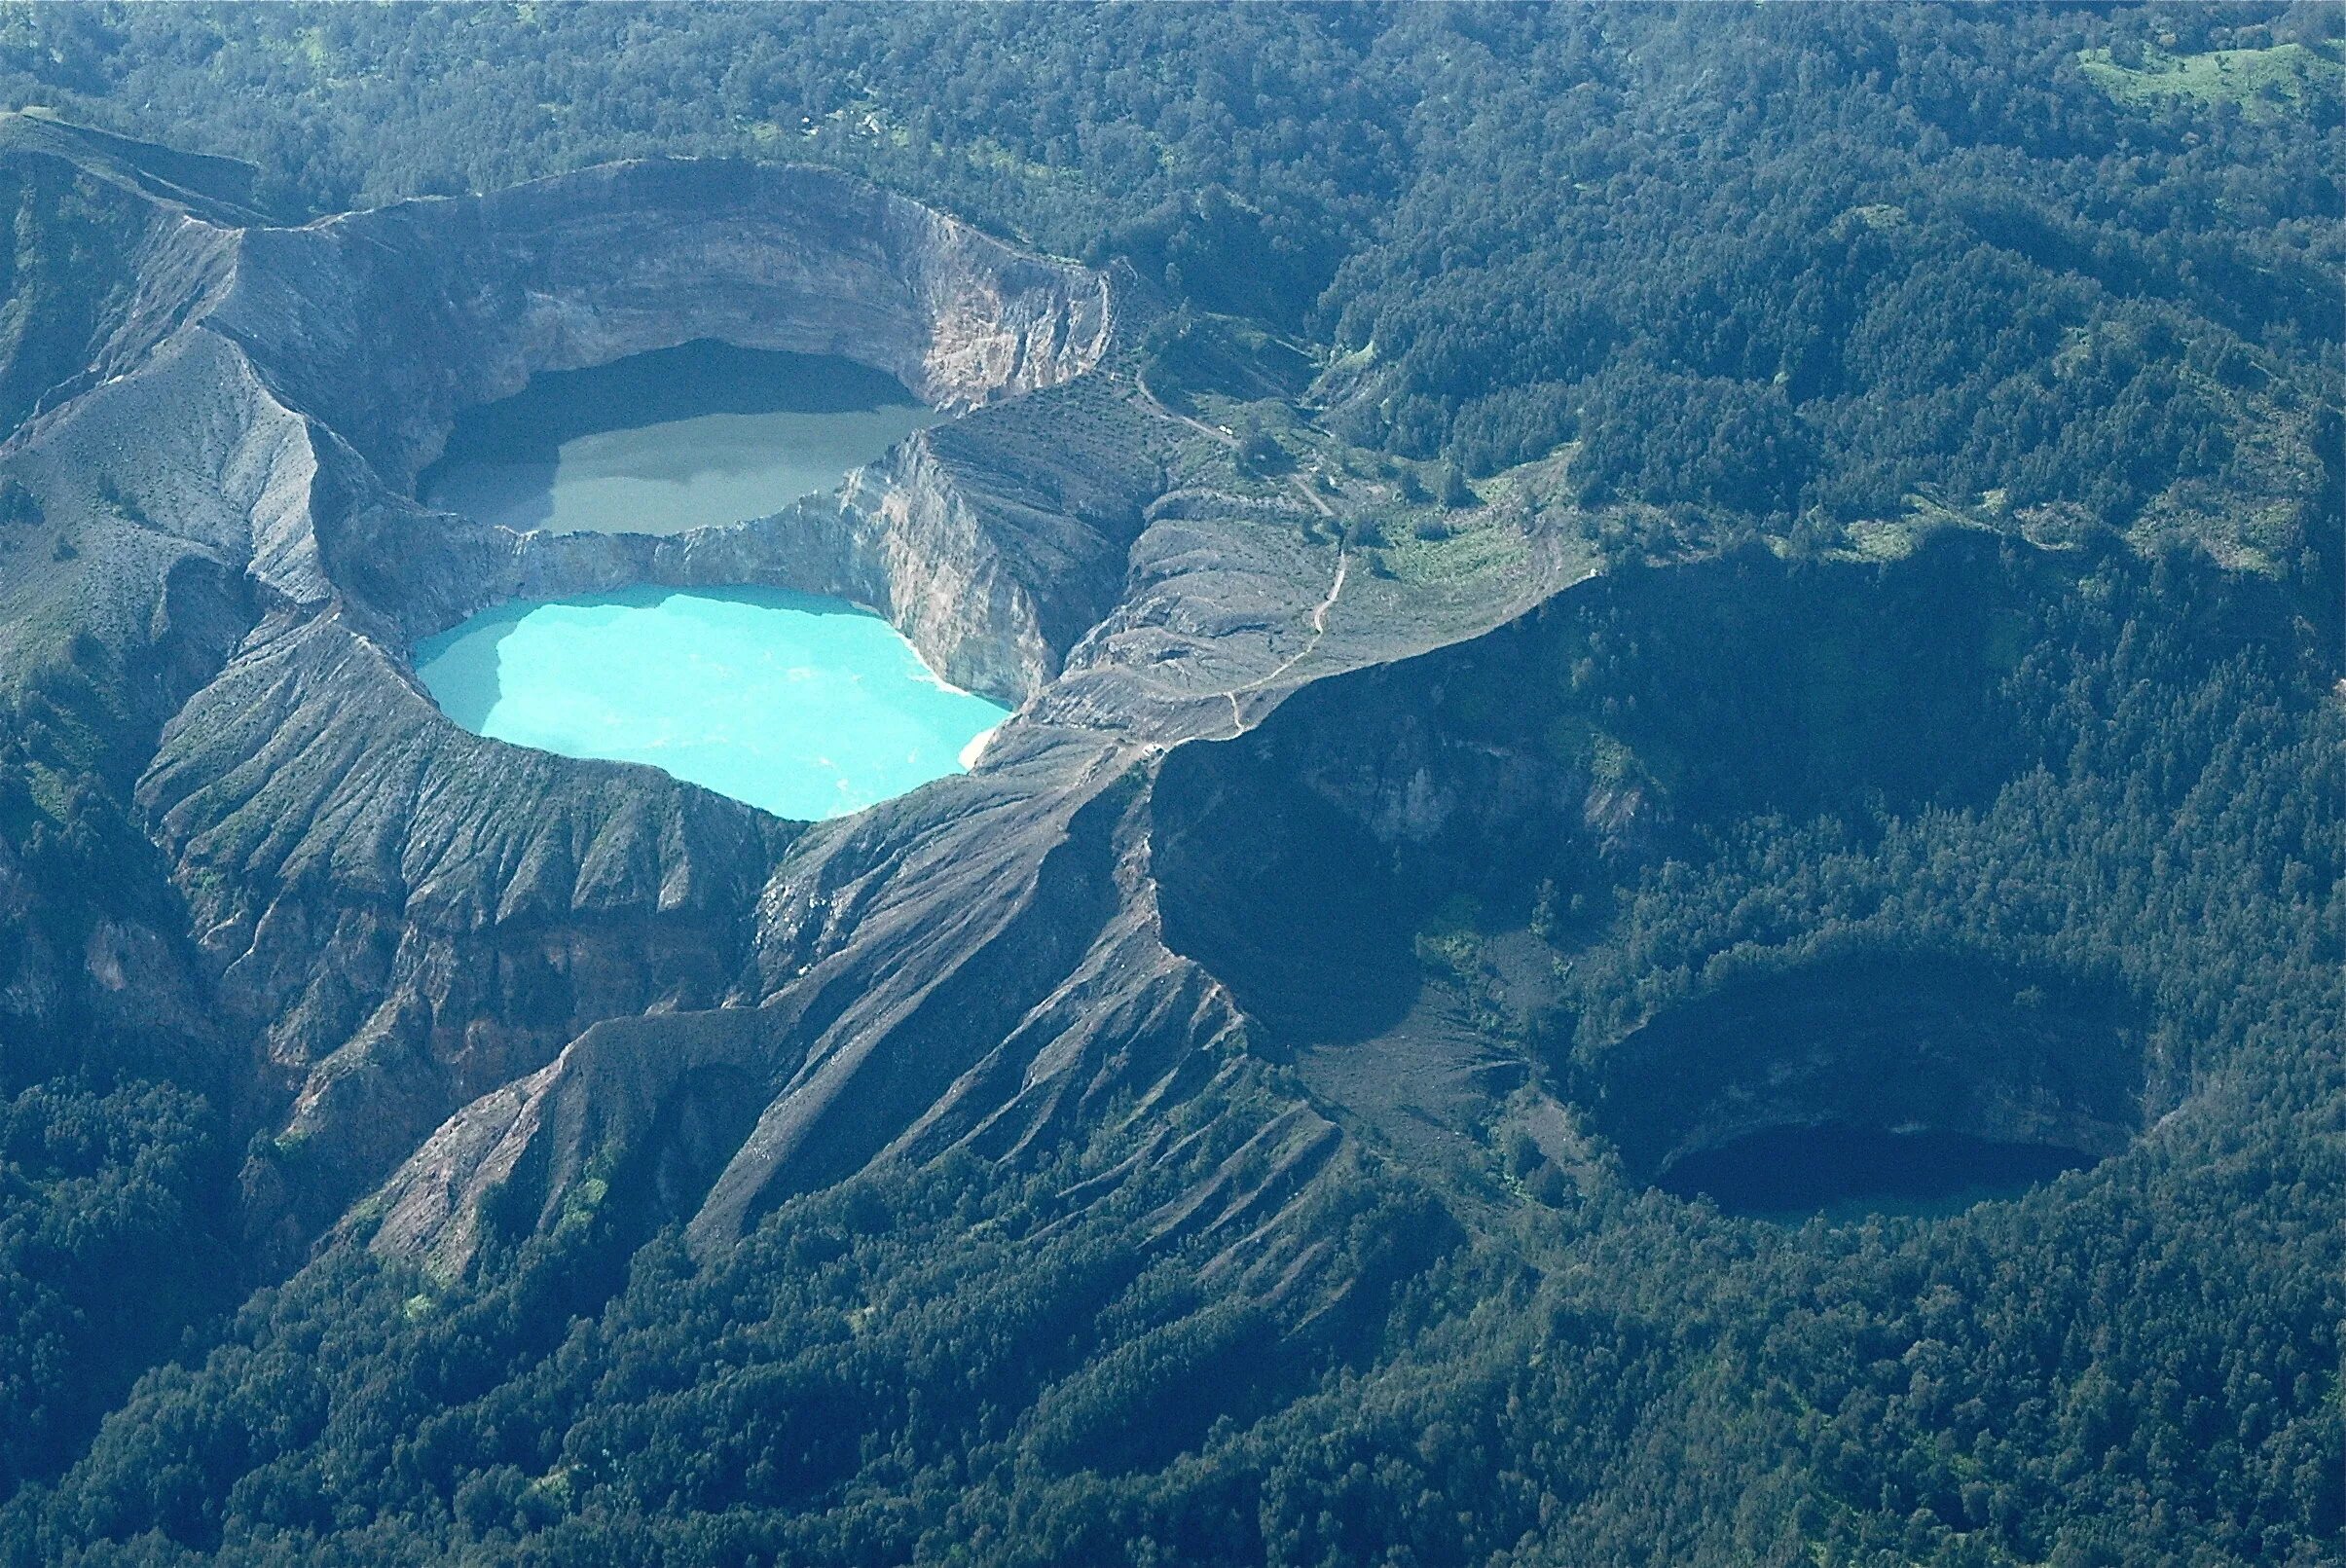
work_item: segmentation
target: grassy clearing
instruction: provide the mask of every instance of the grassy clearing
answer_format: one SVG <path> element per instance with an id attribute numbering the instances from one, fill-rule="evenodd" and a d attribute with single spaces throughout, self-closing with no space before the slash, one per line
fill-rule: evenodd
<path id="1" fill-rule="evenodd" d="M 2114 101 L 2136 108 L 2155 108 L 2174 99 L 2190 99 L 2206 105 L 2234 101 L 2252 118 L 2270 121 L 2300 113 L 2323 87 L 2335 91 L 2346 70 L 2333 54 L 2293 42 L 2263 49 L 2234 49 L 2178 55 L 2145 49 L 2140 69 L 2119 65 L 2107 49 L 2087 50 L 2077 55 L 2081 72 Z"/>
<path id="2" fill-rule="evenodd" d="M 1446 536 L 1424 537 L 1408 530 L 1398 531 L 1378 555 L 1391 578 L 1412 586 L 1458 588 L 1522 568 L 1529 553 L 1522 533 L 1488 519 L 1459 523 Z"/>

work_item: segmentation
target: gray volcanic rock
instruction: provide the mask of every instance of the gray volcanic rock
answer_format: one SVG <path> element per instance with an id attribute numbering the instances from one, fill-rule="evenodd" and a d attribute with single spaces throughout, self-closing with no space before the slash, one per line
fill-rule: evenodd
<path id="1" fill-rule="evenodd" d="M 516 393 L 533 373 L 588 366 L 706 337 L 755 348 L 844 354 L 891 374 L 931 404 L 960 411 L 1064 382 L 1099 361 L 1114 326 L 1111 286 L 1101 273 L 1022 254 L 953 220 L 846 177 L 815 169 L 726 162 L 656 161 L 609 165 L 476 198 L 421 200 L 294 229 L 246 232 L 235 290 L 209 314 L 212 327 L 237 342 L 286 399 L 330 425 L 399 490 L 438 454 L 457 409 Z"/>
<path id="2" fill-rule="evenodd" d="M 252 1229 L 283 1258 L 459 1105 L 533 1070 L 597 1018 L 718 1005 L 747 976 L 754 903 L 790 827 L 645 769 L 568 761 L 461 733 L 416 689 L 400 650 L 410 638 L 508 594 L 643 580 L 766 582 L 846 594 L 886 608 L 952 673 L 1004 696 L 1031 690 L 1120 575 L 1121 544 L 1155 480 L 1149 458 L 1074 465 L 1041 491 L 1013 472 L 1036 439 L 1019 419 L 907 446 L 826 504 L 682 540 L 525 537 L 415 506 L 404 492 L 461 404 L 511 392 L 532 374 L 704 337 L 861 357 L 949 407 L 971 408 L 1064 382 L 1096 363 L 1112 340 L 1112 284 L 1103 275 L 1023 255 L 900 200 L 820 171 L 693 164 L 629 164 L 478 201 L 422 202 L 290 231 L 232 227 L 216 201 L 196 211 L 103 161 L 101 189 L 128 191 L 125 304 L 54 412 L 17 434 L 0 459 L 44 529 L 0 575 L 10 669 L 36 670 L 89 640 L 152 693 L 136 804 L 172 865 L 219 1014 L 255 1042 L 247 1114 L 280 1128 L 275 1157 L 246 1172 Z M 135 931 L 95 934 L 92 965 L 111 984 L 137 969 Z M 17 988 L 31 1007 L 56 992 L 65 956 L 32 954 Z"/>
<path id="3" fill-rule="evenodd" d="M 1114 602 L 1143 506 L 1161 485 L 1147 417 L 1073 383 L 1110 351 L 1132 286 L 1110 275 L 1023 255 L 958 223 L 837 174 L 717 162 L 615 164 L 478 199 L 419 201 L 293 230 L 239 235 L 235 283 L 203 320 L 241 348 L 263 382 L 348 449 L 334 505 L 318 509 L 317 550 L 333 559 L 332 579 L 416 638 L 445 628 L 500 597 L 566 594 L 627 582 L 767 582 L 848 597 L 883 610 L 949 678 L 1016 701 L 1051 677 L 1064 651 Z M 669 539 L 517 534 L 414 505 L 413 479 L 439 452 L 457 409 L 514 393 L 536 372 L 575 368 L 705 337 L 751 347 L 841 354 L 890 372 L 928 401 L 973 416 L 914 437 L 830 497 L 811 498 L 773 518 Z"/>
<path id="4" fill-rule="evenodd" d="M 1296 507 L 1191 488 L 1164 500 L 1166 453 L 1188 434 L 1131 383 L 1128 328 L 1149 310 L 1127 280 L 1019 252 L 911 203 L 827 172 L 729 164 L 650 163 L 592 170 L 484 198 L 421 201 L 282 231 L 158 204 L 95 369 L 0 452 L 54 541 L 40 572 L 0 579 L 0 625 L 35 662 L 91 638 L 150 691 L 148 729 L 127 740 L 137 816 L 167 865 L 198 1010 L 248 1044 L 238 1115 L 263 1133 L 241 1182 L 252 1264 L 281 1269 L 348 1211 L 341 1233 L 454 1276 L 480 1265 L 484 1247 L 607 1211 L 627 1233 L 681 1220 L 699 1250 L 724 1248 L 777 1203 L 878 1161 L 965 1149 L 1015 1162 L 1102 1136 L 1129 1149 L 1116 1169 L 1202 1172 L 1150 1225 L 1166 1245 L 1211 1239 L 1214 1266 L 1266 1295 L 1310 1298 L 1317 1252 L 1284 1218 L 1353 1167 L 1341 1131 L 1285 1092 L 1249 1090 L 1248 1019 L 1217 977 L 1165 944 L 1158 896 L 1158 774 L 1170 748 L 1249 728 L 1303 680 L 1404 650 L 1338 620 L 1347 563 Z M 844 596 L 881 609 L 954 680 L 1025 706 L 973 774 L 809 830 L 647 770 L 530 752 L 461 732 L 417 688 L 404 649 L 489 602 L 641 583 L 775 585 Z M 515 392 L 529 377 L 699 339 L 858 358 L 964 417 L 910 438 L 840 489 L 765 518 L 672 537 L 519 533 L 417 505 L 409 492 L 461 407 Z M 121 923 L 92 936 L 90 972 L 167 971 Z M 1402 637 L 1426 647 L 1505 611 L 1488 605 Z M 14 986 L 36 1000 L 62 954 Z"/>
<path id="5" fill-rule="evenodd" d="M 0 199 L 12 206 L 16 263 L 7 270 L 8 320 L 0 328 L 0 427 L 12 429 L 42 408 L 55 407 L 133 360 L 174 325 L 170 307 L 202 293 L 201 273 L 219 277 L 227 229 L 258 218 L 247 205 L 253 170 L 230 161 L 192 156 L 27 113 L 0 115 Z"/>
<path id="6" fill-rule="evenodd" d="M 1125 585 L 1127 553 L 1145 524 L 1144 507 L 1162 483 L 1148 418 L 1080 382 L 977 411 L 957 421 L 916 433 L 848 479 L 836 495 L 804 497 L 774 516 L 666 536 L 494 531 L 510 553 L 474 579 L 494 598 L 550 598 L 639 582 L 693 586 L 765 582 L 849 599 L 884 612 L 932 664 L 955 683 L 1012 705 L 1037 693 L 1056 675 L 1068 649 L 1115 605 Z M 386 528 L 414 528 L 407 519 L 385 516 Z"/>
<path id="7" fill-rule="evenodd" d="M 90 372 L 0 450 L 11 514 L 40 519 L 0 578 L 0 625 L 18 658 L 109 668 L 123 692 L 122 783 L 175 914 L 105 911 L 57 943 L 1 953 L 9 1007 L 186 1019 L 245 1052 L 235 1101 L 255 1141 L 240 1185 L 251 1267 L 290 1267 L 322 1236 L 461 1279 L 533 1237 L 586 1224 L 622 1247 L 676 1222 L 704 1258 L 735 1244 L 779 1205 L 880 1162 L 968 1154 L 1036 1169 L 1082 1150 L 1071 1210 L 1147 1185 L 1144 1235 L 1301 1324 L 1348 1295 L 1325 1229 L 1376 1157 L 1334 1075 L 1281 1076 L 1290 1051 L 1397 1048 L 1420 987 L 1413 934 L 1451 893 L 1527 905 L 1536 883 L 1600 888 L 1699 815 L 1701 778 L 1665 784 L 1608 762 L 1602 699 L 1578 691 L 1584 558 L 1528 517 L 1480 534 L 1507 569 L 1409 585 L 1354 546 L 1320 492 L 1235 473 L 1214 430 L 1166 412 L 1132 374 L 1147 302 L 1119 277 L 1026 255 L 858 182 L 808 170 L 678 162 L 630 165 L 276 231 L 157 206 Z M 552 757 L 463 733 L 416 685 L 406 649 L 492 602 L 644 584 L 766 584 L 846 597 L 881 610 L 954 680 L 1021 706 L 974 770 L 833 823 L 788 824 L 644 768 Z M 777 515 L 673 536 L 522 533 L 418 505 L 409 492 L 461 407 L 516 391 L 531 375 L 705 338 L 861 359 L 962 415 Z M 1823 579 L 1732 565 L 1639 591 L 1804 617 Z M 1824 750 L 1753 797 L 1797 801 L 1849 758 Z"/>
<path id="8" fill-rule="evenodd" d="M 575 762 L 478 739 L 447 722 L 383 649 L 335 612 L 305 618 L 283 611 L 259 626 L 236 657 L 170 723 L 137 796 L 187 892 L 200 939 L 219 964 L 222 1002 L 257 1027 L 267 1073 L 296 1092 L 282 1140 L 305 1148 L 298 1214 L 267 1216 L 312 1233 L 459 1104 L 534 1068 L 593 1019 L 650 1008 L 711 1006 L 728 996 L 762 869 L 788 828 L 644 767 Z"/>

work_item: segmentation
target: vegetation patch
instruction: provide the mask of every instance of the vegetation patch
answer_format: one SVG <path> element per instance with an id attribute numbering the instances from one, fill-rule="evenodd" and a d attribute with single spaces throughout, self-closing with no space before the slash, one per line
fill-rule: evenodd
<path id="1" fill-rule="evenodd" d="M 2170 54 L 2143 44 L 2082 51 L 2077 56 L 2080 72 L 2116 102 L 2150 109 L 2181 100 L 2202 104 L 2235 103 L 2251 118 L 2273 120 L 2299 115 L 2323 92 L 2334 93 L 2346 75 L 2334 43 L 2320 48 L 2290 42 L 2264 48 L 2217 49 L 2193 54 Z"/>

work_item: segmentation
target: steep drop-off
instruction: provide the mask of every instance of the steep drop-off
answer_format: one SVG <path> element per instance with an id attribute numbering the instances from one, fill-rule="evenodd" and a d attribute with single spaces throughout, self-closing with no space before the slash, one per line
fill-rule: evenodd
<path id="1" fill-rule="evenodd" d="M 857 182 L 805 169 L 676 162 L 605 167 L 485 198 L 424 201 L 283 230 L 133 182 L 137 225 L 91 363 L 0 455 L 29 532 L 0 589 L 15 671 L 91 667 L 75 721 L 105 727 L 125 823 L 158 860 L 148 926 L 109 925 L 82 982 L 78 952 L 27 950 L 26 997 L 83 984 L 114 1008 L 210 1039 L 243 1161 L 236 1220 L 247 1272 L 280 1272 L 334 1227 L 454 1277 L 479 1264 L 482 1239 L 553 1227 L 615 1188 L 631 1235 L 659 1218 L 686 1220 L 699 1250 L 724 1249 L 776 1204 L 884 1159 L 964 1149 L 1021 1163 L 1104 1136 L 1130 1147 L 1122 1171 L 1204 1165 L 1150 1227 L 1307 1311 L 1328 1255 L 1280 1218 L 1346 1165 L 1338 1129 L 1302 1105 L 1274 1105 L 1200 1143 L 1166 1137 L 1168 1115 L 1248 1076 L 1245 1020 L 1217 976 L 1163 944 L 1151 859 L 1155 770 L 1167 748 L 1277 706 L 1304 649 L 1341 669 L 1472 630 L 1441 617 L 1335 637 L 1325 624 L 1347 561 L 1294 522 L 1312 513 L 1190 488 L 1159 503 L 1178 425 L 1133 385 L 1121 324 L 1150 307 L 1118 277 L 1027 255 Z M 982 771 L 808 832 L 640 768 L 524 752 L 462 733 L 419 689 L 406 650 L 485 604 L 645 583 L 777 585 L 873 604 L 956 682 L 1032 709 L 994 740 Z M 958 416 L 776 516 L 671 536 L 517 533 L 417 504 L 411 492 L 460 408 L 514 392 L 529 377 L 700 340 L 856 359 Z M 1560 554 L 1522 578 L 1521 603 L 1561 578 Z"/>

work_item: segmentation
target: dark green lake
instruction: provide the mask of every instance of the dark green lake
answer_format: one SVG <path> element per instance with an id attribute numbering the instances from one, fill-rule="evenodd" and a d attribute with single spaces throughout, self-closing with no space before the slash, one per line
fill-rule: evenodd
<path id="1" fill-rule="evenodd" d="M 939 418 L 891 377 L 844 358 L 751 350 L 703 340 L 585 370 L 540 374 L 518 395 L 461 413 L 442 457 L 421 476 L 418 494 L 424 503 L 514 529 L 667 534 L 768 515 L 803 495 L 832 492 L 850 472 Z"/>

